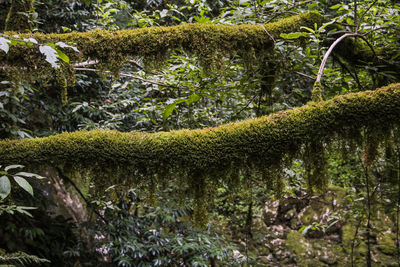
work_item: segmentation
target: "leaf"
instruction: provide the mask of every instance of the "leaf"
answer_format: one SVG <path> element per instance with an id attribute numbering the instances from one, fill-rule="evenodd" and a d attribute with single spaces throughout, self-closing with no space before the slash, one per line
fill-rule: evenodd
<path id="1" fill-rule="evenodd" d="M 37 174 L 25 172 L 19 172 L 14 175 L 28 177 L 32 178 L 33 177 L 38 179 L 42 179 L 46 178 Z"/>
<path id="2" fill-rule="evenodd" d="M 301 25 L 300 29 L 304 29 L 308 31 L 313 34 L 315 34 L 315 30 L 312 29 L 308 27 L 302 26 Z"/>
<path id="3" fill-rule="evenodd" d="M 174 110 L 176 106 L 176 105 L 187 101 L 186 99 L 179 99 L 175 101 L 175 102 L 168 105 L 163 112 L 163 120 L 165 120 L 171 115 Z"/>
<path id="4" fill-rule="evenodd" d="M 79 52 L 79 51 L 76 47 L 66 44 L 63 42 L 58 42 L 54 44 L 61 48 L 70 48 L 74 50 L 75 52 Z"/>
<path id="5" fill-rule="evenodd" d="M 0 37 L 0 49 L 4 51 L 7 54 L 9 50 L 9 45 L 7 44 L 11 42 L 11 41 L 3 37 Z"/>
<path id="6" fill-rule="evenodd" d="M 7 176 L 1 176 L 0 179 L 0 197 L 3 199 L 5 199 L 9 194 L 11 190 L 11 184 Z"/>
<path id="7" fill-rule="evenodd" d="M 58 57 L 63 61 L 67 63 L 69 63 L 69 57 L 64 53 L 60 50 L 58 49 L 56 49 Z"/>
<path id="8" fill-rule="evenodd" d="M 22 40 L 25 42 L 34 44 L 38 44 L 37 40 L 33 38 L 27 38 Z"/>
<path id="9" fill-rule="evenodd" d="M 7 172 L 12 169 L 21 168 L 25 167 L 22 165 L 10 165 L 4 168 L 6 169 L 3 169 Z"/>
<path id="10" fill-rule="evenodd" d="M 15 176 L 13 177 L 14 179 L 20 187 L 21 187 L 26 191 L 33 196 L 33 189 L 31 185 L 23 178 L 18 176 Z"/>
<path id="11" fill-rule="evenodd" d="M 189 105 L 193 103 L 193 102 L 197 102 L 201 97 L 200 96 L 196 94 L 191 94 L 193 95 L 190 95 L 186 101 L 187 104 Z"/>
<path id="12" fill-rule="evenodd" d="M 51 64 L 52 67 L 57 68 L 58 66 L 57 62 L 58 60 L 58 54 L 56 50 L 50 46 L 48 45 L 42 45 L 40 46 L 39 47 L 39 51 L 46 57 L 46 61 Z"/>
<path id="13" fill-rule="evenodd" d="M 330 9 L 337 9 L 341 7 L 343 5 L 341 4 L 337 4 L 332 6 L 331 5 Z"/>
<path id="14" fill-rule="evenodd" d="M 175 108 L 177 104 L 176 102 L 174 103 L 173 103 L 167 106 L 163 112 L 163 120 L 165 120 L 171 115 Z"/>
<path id="15" fill-rule="evenodd" d="M 304 32 L 295 32 L 293 33 L 286 34 L 282 33 L 281 32 L 280 37 L 281 37 L 285 39 L 298 39 L 300 37 L 304 37 L 308 36 L 308 33 Z"/>

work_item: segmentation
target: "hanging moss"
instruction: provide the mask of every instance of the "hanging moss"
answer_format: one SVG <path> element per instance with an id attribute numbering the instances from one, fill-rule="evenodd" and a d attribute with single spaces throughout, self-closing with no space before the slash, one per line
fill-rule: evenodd
<path id="1" fill-rule="evenodd" d="M 158 65 L 166 59 L 166 54 L 173 49 L 180 48 L 198 55 L 205 67 L 214 66 L 216 54 L 227 55 L 238 53 L 246 54 L 249 50 L 260 51 L 273 47 L 273 42 L 261 25 L 237 25 L 233 26 L 208 24 L 184 24 L 179 26 L 165 27 L 153 27 L 111 32 L 106 30 L 95 30 L 83 33 L 51 34 L 20 34 L 21 38 L 33 37 L 40 43 L 50 42 L 55 43 L 60 41 L 76 46 L 81 52 L 77 53 L 71 49 L 63 49 L 73 63 L 89 59 L 98 60 L 114 71 L 118 70 L 128 57 L 143 57 L 145 62 L 154 62 Z M 18 46 L 11 48 L 8 54 L 0 53 L 0 64 L 12 66 L 17 65 L 29 68 L 33 70 L 45 66 L 49 67 L 44 58 L 38 51 L 37 47 Z M 311 26 L 322 21 L 322 17 L 319 13 L 309 12 L 264 25 L 265 29 L 277 39 L 281 33 L 287 33 L 300 30 L 300 26 Z"/>
<path id="2" fill-rule="evenodd" d="M 136 183 L 149 178 L 147 170 L 152 170 L 150 175 L 159 179 L 167 179 L 169 174 L 173 173 L 193 190 L 197 208 L 196 216 L 200 218 L 206 210 L 206 201 L 202 197 L 207 194 L 204 188 L 210 181 L 228 183 L 231 179 L 236 180 L 239 172 L 249 168 L 256 173 L 275 166 L 285 158 L 291 158 L 291 155 L 299 155 L 299 151 L 308 146 L 309 156 L 303 157 L 310 159 L 314 154 L 321 158 L 312 160 L 310 185 L 314 187 L 323 187 L 326 183 L 323 165 L 319 166 L 324 158 L 322 152 L 325 141 L 336 136 L 343 131 L 353 132 L 348 129 L 361 129 L 366 128 L 372 133 L 381 129 L 389 129 L 400 122 L 400 83 L 373 91 L 369 91 L 339 96 L 327 101 L 317 103 L 311 102 L 305 106 L 267 116 L 205 129 L 150 133 L 105 131 L 99 130 L 64 133 L 49 137 L 18 140 L 0 140 L 0 165 L 15 164 L 38 166 L 51 164 L 57 166 L 76 166 L 77 170 L 90 169 L 93 177 L 91 182 L 104 186 L 120 183 Z M 278 186 L 282 180 L 281 175 L 275 175 L 278 179 L 265 175 L 265 182 Z M 363 136 L 364 144 L 371 143 L 373 139 Z M 382 140 L 383 136 L 380 130 L 378 135 L 369 135 Z M 348 135 L 348 139 L 357 139 L 360 137 Z M 223 173 L 226 175 L 214 175 Z"/>
<path id="3" fill-rule="evenodd" d="M 329 182 L 327 169 L 328 169 L 326 156 L 325 153 L 324 142 L 321 140 L 317 140 L 305 145 L 305 150 L 303 158 L 305 165 L 306 173 L 306 177 L 309 191 L 312 192 L 316 189 L 319 190 L 323 190 L 327 188 Z"/>
<path id="4" fill-rule="evenodd" d="M 312 101 L 319 102 L 323 100 L 322 97 L 322 87 L 321 82 L 317 82 L 317 80 L 314 84 L 314 86 L 312 90 Z"/>

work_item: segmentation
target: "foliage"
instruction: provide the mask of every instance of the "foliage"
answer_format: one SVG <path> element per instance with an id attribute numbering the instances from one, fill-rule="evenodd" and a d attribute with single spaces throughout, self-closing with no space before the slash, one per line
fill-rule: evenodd
<path id="1" fill-rule="evenodd" d="M 93 243 L 108 250 L 108 260 L 121 265 L 137 264 L 131 247 L 143 249 L 142 259 L 147 255 L 149 264 L 164 264 L 153 260 L 158 248 L 152 241 L 167 238 L 174 250 L 180 252 L 183 246 L 193 247 L 192 260 L 202 253 L 222 253 L 224 241 L 211 232 L 192 230 L 188 219 L 213 209 L 219 214 L 210 214 L 211 222 L 219 221 L 219 230 L 226 235 L 231 230 L 235 239 L 247 243 L 239 250 L 247 252 L 251 237 L 252 218 L 261 211 L 265 186 L 294 195 L 307 189 L 320 189 L 330 182 L 346 187 L 353 211 L 345 216 L 361 221 L 359 231 L 369 233 L 362 236 L 356 232 L 352 241 L 368 242 L 374 230 L 367 222 L 376 210 L 383 209 L 398 217 L 395 200 L 399 196 L 395 150 L 398 115 L 398 90 L 389 89 L 343 96 L 336 95 L 375 89 L 399 80 L 398 56 L 399 6 L 393 1 L 285 1 L 265 0 L 245 1 L 166 0 L 118 1 L 113 0 L 85 1 L 47 0 L 35 3 L 35 8 L 21 12 L 29 17 L 28 22 L 36 31 L 57 34 L 26 33 L 16 37 L 10 32 L 0 38 L 0 60 L 7 66 L 0 69 L 0 137 L 40 137 L 81 129 L 113 129 L 125 132 L 135 130 L 157 132 L 153 134 L 101 131 L 66 133 L 49 138 L 18 141 L 12 140 L 1 141 L 1 165 L 25 161 L 31 167 L 55 165 L 75 182 L 81 174 L 91 172 L 93 185 L 82 191 L 104 194 L 100 189 L 119 182 L 152 183 L 150 194 L 154 193 L 154 184 L 165 181 L 181 185 L 174 192 L 181 197 L 190 194 L 194 199 L 185 210 L 164 202 L 173 193 L 163 195 L 158 206 L 143 201 L 130 193 L 130 199 L 106 200 L 115 210 L 106 210 L 105 217 L 113 224 L 107 225 L 97 220 Z M 77 249 L 77 238 L 69 226 L 48 229 L 37 221 L 29 221 L 39 229 L 50 230 L 37 239 L 24 237 L 25 231 L 14 231 L 6 241 L 18 240 L 20 246 L 31 244 L 26 250 L 49 259 L 54 263 L 78 264 L 83 262 L 87 251 L 93 251 L 83 240 Z M 342 34 L 356 30 L 366 38 L 346 40 L 328 60 L 321 85 L 312 92 L 319 65 L 328 46 Z M 305 107 L 247 121 L 198 130 L 174 130 L 210 127 L 305 105 Z M 305 235 L 313 231 L 329 229 L 330 221 L 306 224 L 302 230 Z M 46 254 L 46 246 L 53 241 L 52 235 L 60 238 L 53 253 Z M 198 237 L 214 241 L 201 248 Z M 228 192 L 236 187 L 246 187 L 232 197 Z M 316 17 L 300 24 L 292 18 Z M 117 232 L 117 226 L 127 231 L 124 236 Z M 130 209 L 140 202 L 137 214 Z M 19 224 L 11 218 L 6 217 L 12 226 Z M 317 11 L 320 15 L 309 15 L 308 11 Z M 231 249 L 220 257 L 233 254 Z M 165 29 L 151 26 L 173 26 Z M 363 154 L 359 159 L 353 150 Z M 321 98 L 331 100 L 314 103 Z M 179 246 L 179 234 L 184 235 Z M 286 28 L 285 22 L 294 22 Z"/>
<path id="2" fill-rule="evenodd" d="M 162 202 L 156 207 L 149 206 L 142 200 L 135 190 L 130 190 L 125 194 L 119 195 L 118 201 L 107 204 L 104 215 L 105 222 L 99 219 L 91 233 L 97 250 L 119 266 L 207 266 L 211 263 L 216 264 L 228 264 L 232 266 L 240 264 L 240 260 L 233 257 L 234 246 L 228 244 L 224 238 L 215 233 L 210 229 L 202 231 L 193 227 L 191 223 L 187 221 L 189 207 L 176 207 L 172 200 Z"/>
<path id="3" fill-rule="evenodd" d="M 48 260 L 37 257 L 33 255 L 30 255 L 23 252 L 15 252 L 17 253 L 6 254 L 4 255 L 0 254 L 0 263 L 5 263 L 9 264 L 6 266 L 10 266 L 11 263 L 12 264 L 18 264 L 18 266 L 25 266 L 30 264 L 34 264 L 36 265 L 44 263 L 51 263 Z M 13 265 L 12 265 L 11 266 L 15 266 Z"/>

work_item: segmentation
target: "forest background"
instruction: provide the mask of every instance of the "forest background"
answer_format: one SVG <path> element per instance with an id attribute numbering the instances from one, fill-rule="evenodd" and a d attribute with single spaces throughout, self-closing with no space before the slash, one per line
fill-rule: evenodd
<path id="1" fill-rule="evenodd" d="M 139 266 L 303 266 L 337 265 L 342 266 L 398 266 L 400 262 L 399 238 L 400 156 L 398 127 L 395 120 L 382 123 L 361 121 L 357 130 L 351 129 L 344 134 L 302 144 L 296 153 L 284 157 L 280 162 L 260 171 L 257 160 L 249 160 L 223 174 L 219 173 L 199 179 L 203 184 L 185 184 L 179 176 L 189 176 L 185 171 L 175 170 L 166 175 L 154 174 L 150 163 L 141 168 L 158 179 L 124 178 L 114 170 L 133 171 L 117 159 L 94 173 L 79 164 L 58 165 L 50 159 L 50 169 L 11 160 L 14 152 L 5 147 L 10 140 L 39 138 L 83 130 L 116 130 L 120 132 L 172 132 L 176 130 L 214 127 L 275 114 L 301 106 L 313 107 L 330 99 L 340 102 L 340 95 L 375 90 L 398 90 L 399 71 L 400 7 L 396 1 L 288 1 L 260 0 L 220 1 L 190 0 L 96 1 L 2 0 L 0 4 L 0 114 L 1 159 L 0 180 L 0 263 L 20 265 L 39 264 L 47 266 L 96 266 L 100 265 Z M 103 30 L 112 33 L 120 30 L 183 25 L 193 23 L 217 28 L 224 25 L 258 25 L 270 44 L 265 47 L 244 46 L 241 50 L 229 52 L 189 49 L 183 45 L 154 55 L 124 57 L 116 51 L 113 59 L 102 57 L 77 61 L 74 54 L 83 53 L 80 44 L 42 35 L 93 31 L 92 39 L 99 40 L 93 48 L 100 56 L 109 37 Z M 270 32 L 268 24 L 299 15 L 312 17 L 286 32 Z M 345 34 L 350 35 L 330 53 L 321 77 L 319 72 L 324 56 L 334 41 Z M 38 52 L 41 59 L 35 63 L 32 54 L 14 56 L 25 49 L 32 49 Z M 394 105 L 384 111 L 398 117 L 398 106 Z M 137 50 L 144 51 L 152 44 L 143 42 Z M 198 47 L 213 47 L 212 43 L 202 42 Z M 314 81 L 322 77 L 320 85 Z"/>

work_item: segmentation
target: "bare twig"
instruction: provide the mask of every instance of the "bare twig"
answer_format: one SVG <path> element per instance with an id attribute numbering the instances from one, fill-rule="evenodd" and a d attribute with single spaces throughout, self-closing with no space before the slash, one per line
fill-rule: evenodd
<path id="1" fill-rule="evenodd" d="M 164 87 L 170 87 L 183 89 L 187 89 L 187 88 L 180 86 L 173 85 L 155 81 L 150 80 L 143 78 L 142 77 L 126 73 L 120 73 L 120 76 L 139 80 L 145 82 L 157 85 Z M 96 72 L 99 70 L 88 68 L 73 68 L 76 70 L 83 71 L 87 71 Z M 103 71 L 106 73 L 112 73 L 109 71 Z"/>
<path id="2" fill-rule="evenodd" d="M 321 63 L 318 73 L 317 77 L 316 82 L 320 82 L 322 77 L 323 73 L 327 60 L 335 47 L 338 44 L 344 39 L 348 37 L 360 35 L 357 33 L 346 33 L 340 37 L 330 46 L 328 50 L 325 54 Z"/>
<path id="3" fill-rule="evenodd" d="M 315 78 L 307 74 L 297 71 L 295 73 L 310 79 L 313 80 L 315 80 Z"/>
<path id="4" fill-rule="evenodd" d="M 272 35 L 268 32 L 263 24 L 260 24 L 266 33 L 272 40 L 275 44 L 276 42 L 276 41 Z"/>
<path id="5" fill-rule="evenodd" d="M 372 7 L 373 6 L 377 3 L 378 0 L 375 0 L 367 9 L 360 17 L 360 20 L 359 21 L 361 22 L 366 14 L 367 14 Z"/>

